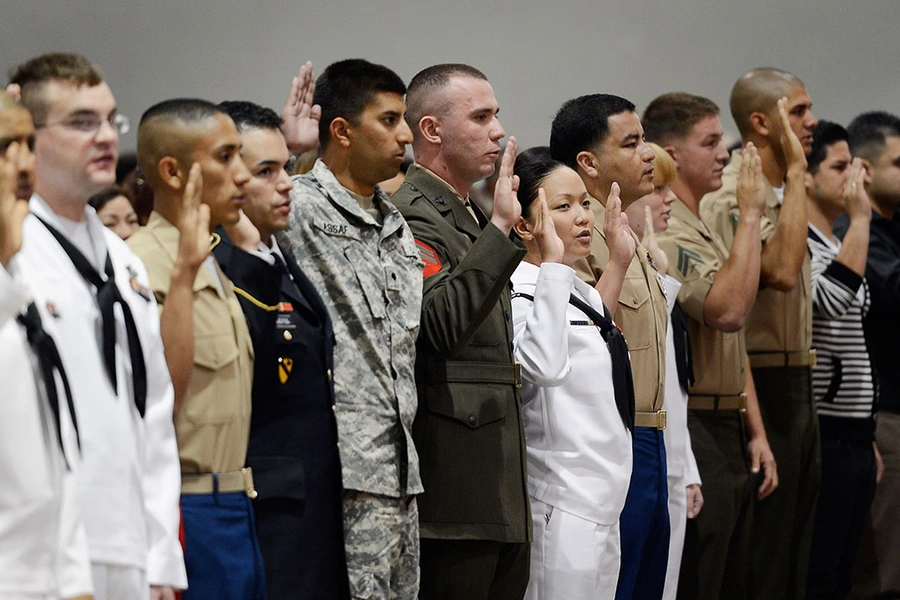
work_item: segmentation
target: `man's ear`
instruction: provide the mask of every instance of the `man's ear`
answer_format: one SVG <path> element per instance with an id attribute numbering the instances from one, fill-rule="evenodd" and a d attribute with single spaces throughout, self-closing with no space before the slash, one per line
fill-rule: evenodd
<path id="1" fill-rule="evenodd" d="M 421 118 L 418 124 L 419 130 L 423 138 L 430 143 L 435 144 L 441 144 L 441 138 L 440 123 L 437 118 L 431 115 L 426 115 Z"/>
<path id="2" fill-rule="evenodd" d="M 162 182 L 167 186 L 175 190 L 181 190 L 186 182 L 186 175 L 177 159 L 171 156 L 166 156 L 159 160 L 157 167 L 157 172 Z"/>
<path id="3" fill-rule="evenodd" d="M 518 236 L 524 241 L 528 241 L 533 239 L 533 235 L 531 231 L 531 227 L 524 217 L 520 216 L 515 224 L 514 223 L 513 229 Z"/>
<path id="4" fill-rule="evenodd" d="M 814 175 L 807 170 L 804 174 L 804 179 L 805 189 L 808 197 L 811 197 L 811 191 L 815 188 L 815 184 Z"/>
<path id="5" fill-rule="evenodd" d="M 771 124 L 771 119 L 764 113 L 755 111 L 750 114 L 749 120 L 752 130 L 762 137 L 767 137 L 772 133 Z"/>
<path id="6" fill-rule="evenodd" d="M 595 179 L 599 177 L 599 162 L 594 154 L 588 151 L 581 151 L 576 156 L 576 162 L 577 170 L 584 173 L 588 178 Z"/>
<path id="7" fill-rule="evenodd" d="M 352 141 L 352 124 L 343 117 L 336 117 L 329 126 L 332 142 L 336 143 L 345 148 L 349 147 Z"/>
<path id="8" fill-rule="evenodd" d="M 677 170 L 678 164 L 678 147 L 672 144 L 663 146 L 663 148 L 669 155 L 673 159 Z"/>

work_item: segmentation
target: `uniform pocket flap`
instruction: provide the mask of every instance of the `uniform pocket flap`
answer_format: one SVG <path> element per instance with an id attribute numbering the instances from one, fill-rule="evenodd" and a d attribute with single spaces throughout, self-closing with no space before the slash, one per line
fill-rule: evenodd
<path id="1" fill-rule="evenodd" d="M 472 429 L 477 428 L 504 418 L 506 414 L 506 397 L 509 391 L 508 387 L 480 383 L 478 384 L 453 384 L 453 394 L 445 389 L 437 394 L 429 395 L 427 402 L 429 411 L 460 421 Z"/>
<path id="2" fill-rule="evenodd" d="M 236 360 L 238 353 L 237 344 L 230 333 L 211 334 L 198 335 L 194 345 L 194 363 L 198 366 L 215 371 Z"/>
<path id="3" fill-rule="evenodd" d="M 248 456 L 247 463 L 253 470 L 254 486 L 260 500 L 279 497 L 301 500 L 305 500 L 305 474 L 300 457 L 284 456 Z"/>

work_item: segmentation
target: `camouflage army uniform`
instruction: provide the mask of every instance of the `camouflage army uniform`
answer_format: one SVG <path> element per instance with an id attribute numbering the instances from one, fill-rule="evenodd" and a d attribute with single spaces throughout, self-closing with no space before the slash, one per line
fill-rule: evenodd
<path id="1" fill-rule="evenodd" d="M 415 347 L 421 304 L 422 266 L 412 234 L 402 217 L 383 192 L 376 190 L 374 204 L 380 211 L 382 224 L 365 212 L 320 159 L 310 173 L 293 179 L 291 229 L 278 237 L 278 242 L 292 253 L 329 308 L 335 331 L 335 404 L 345 497 L 345 540 L 352 596 L 371 598 L 415 598 L 418 591 L 418 515 L 414 495 L 422 492 L 418 458 L 410 433 L 417 406 L 414 376 Z"/>

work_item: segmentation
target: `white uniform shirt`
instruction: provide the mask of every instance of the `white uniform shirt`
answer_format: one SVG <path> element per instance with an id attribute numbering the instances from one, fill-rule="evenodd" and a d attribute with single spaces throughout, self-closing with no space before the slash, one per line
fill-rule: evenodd
<path id="1" fill-rule="evenodd" d="M 107 251 L 111 258 L 118 288 L 131 309 L 140 338 L 146 366 L 148 388 L 145 416 L 142 420 L 134 404 L 129 348 L 121 308 L 115 307 L 117 344 L 116 359 L 118 390 L 113 389 L 102 359 L 101 319 L 93 287 L 83 279 L 54 237 L 33 215 L 37 214 L 63 233 L 74 226 L 54 214 L 41 197 L 34 196 L 23 229 L 24 244 L 20 255 L 23 270 L 31 274 L 29 284 L 50 310 L 58 334 L 57 342 L 72 388 L 82 444 L 82 462 L 79 473 L 81 505 L 92 562 L 121 565 L 146 569 L 149 583 L 184 588 L 187 584 L 182 553 L 178 540 L 180 472 L 173 421 L 173 389 L 165 360 L 159 328 L 159 310 L 152 295 L 144 266 L 122 240 L 103 226 L 93 209 L 87 206 L 85 226 L 93 252 L 86 256 L 102 274 Z"/>
<path id="2" fill-rule="evenodd" d="M 666 342 L 666 365 L 665 406 L 667 413 L 667 425 L 664 436 L 667 458 L 667 473 L 670 480 L 683 487 L 701 483 L 699 472 L 692 449 L 687 424 L 687 395 L 680 386 L 675 358 L 675 353 L 671 314 L 682 283 L 666 274 L 663 279 L 666 290 L 669 317 Z"/>
<path id="3" fill-rule="evenodd" d="M 45 395 L 36 357 L 26 339 L 24 329 L 14 320 L 31 299 L 11 262 L 9 272 L 0 265 L 0 379 L 3 391 L 0 397 L 0 545 L 0 597 L 6 600 L 71 597 L 92 592 L 91 576 L 86 538 L 80 513 L 75 471 L 67 469 L 59 445 L 55 420 Z M 62 385 L 58 385 L 61 429 L 71 431 L 71 424 Z M 47 314 L 41 314 L 46 329 L 52 333 L 52 325 Z M 68 462 L 76 468 L 77 455 L 69 455 Z"/>
<path id="4" fill-rule="evenodd" d="M 589 317 L 568 302 L 571 293 L 603 314 L 602 298 L 594 288 L 576 278 L 574 270 L 562 264 L 546 263 L 539 267 L 523 261 L 511 277 L 514 288 L 513 307 L 515 359 L 521 363 L 523 381 L 522 392 L 528 462 L 528 487 L 532 497 L 593 522 L 607 525 L 616 523 L 624 506 L 632 469 L 632 439 L 617 410 L 612 380 L 612 366 L 610 353 L 598 327 L 588 323 Z M 534 295 L 534 301 L 515 296 L 516 292 Z"/>

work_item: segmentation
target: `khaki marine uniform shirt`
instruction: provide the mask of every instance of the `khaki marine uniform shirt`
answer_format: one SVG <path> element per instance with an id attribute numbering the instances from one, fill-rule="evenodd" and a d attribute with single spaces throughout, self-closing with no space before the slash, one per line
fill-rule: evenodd
<path id="1" fill-rule="evenodd" d="M 245 319 L 231 282 L 214 261 L 221 287 L 205 264 L 200 267 L 193 288 L 194 364 L 185 398 L 175 418 L 175 427 L 182 473 L 236 472 L 244 467 L 249 437 L 253 364 L 252 344 Z M 170 277 L 178 252 L 179 230 L 155 210 L 146 226 L 129 238 L 128 244 L 144 263 L 148 271 L 151 288 L 162 310 L 170 285 Z"/>
<path id="2" fill-rule="evenodd" d="M 748 315 L 745 330 L 747 348 L 753 363 L 753 353 L 790 352 L 807 352 L 811 349 L 812 313 L 809 251 L 806 251 L 797 284 L 791 292 L 784 292 L 769 288 L 760 288 L 755 302 Z M 736 195 L 737 180 L 741 161 L 740 151 L 735 151 L 724 171 L 722 188 L 703 197 L 700 206 L 701 216 L 711 229 L 720 235 L 729 249 L 733 241 L 739 217 Z M 771 185 L 766 181 L 767 200 L 764 215 L 761 221 L 761 238 L 764 244 L 773 233 L 781 208 L 781 204 Z"/>
<path id="3" fill-rule="evenodd" d="M 703 310 L 706 297 L 718 272 L 724 265 L 729 255 L 728 249 L 721 237 L 707 228 L 681 200 L 676 200 L 672 207 L 668 230 L 658 236 L 659 245 L 669 258 L 668 273 L 682 283 L 678 298 L 686 317 L 691 343 L 695 382 L 691 389 L 691 394 L 706 395 L 737 395 L 743 392 L 746 380 L 744 355 L 746 351 L 743 331 L 725 332 L 706 325 Z"/>
<path id="4" fill-rule="evenodd" d="M 613 319 L 623 331 L 630 353 L 634 384 L 636 411 L 641 412 L 655 411 L 663 408 L 665 373 L 665 347 L 668 316 L 664 285 L 655 267 L 650 264 L 648 252 L 635 237 L 636 247 L 636 256 L 629 265 L 619 298 L 618 308 Z M 585 259 L 578 261 L 574 266 L 578 276 L 591 285 L 596 285 L 609 259 L 609 251 L 603 230 L 606 210 L 600 202 L 594 199 L 592 209 L 595 217 L 594 234 L 591 244 L 591 254 Z"/>

